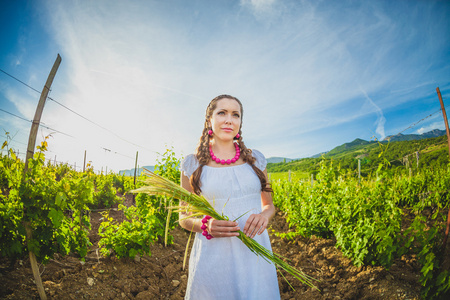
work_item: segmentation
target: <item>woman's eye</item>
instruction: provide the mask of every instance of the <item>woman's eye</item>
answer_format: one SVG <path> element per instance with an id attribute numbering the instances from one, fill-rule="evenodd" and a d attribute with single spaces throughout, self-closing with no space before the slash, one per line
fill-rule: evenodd
<path id="1" fill-rule="evenodd" d="M 219 114 L 217 115 L 222 115 L 226 114 L 222 111 L 217 113 Z"/>
<path id="2" fill-rule="evenodd" d="M 235 117 L 239 118 L 241 116 L 238 114 L 234 114 Z"/>

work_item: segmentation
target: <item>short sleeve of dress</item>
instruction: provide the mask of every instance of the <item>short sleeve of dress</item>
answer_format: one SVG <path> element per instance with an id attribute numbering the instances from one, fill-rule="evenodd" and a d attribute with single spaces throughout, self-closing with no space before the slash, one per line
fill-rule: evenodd
<path id="1" fill-rule="evenodd" d="M 181 171 L 189 178 L 196 169 L 198 168 L 199 164 L 197 159 L 194 154 L 190 154 L 184 158 L 181 163 L 180 170 Z"/>
<path id="2" fill-rule="evenodd" d="M 252 149 L 252 156 L 256 158 L 255 165 L 258 168 L 262 171 L 264 171 L 265 170 L 267 165 L 267 161 L 265 157 L 260 151 Z"/>

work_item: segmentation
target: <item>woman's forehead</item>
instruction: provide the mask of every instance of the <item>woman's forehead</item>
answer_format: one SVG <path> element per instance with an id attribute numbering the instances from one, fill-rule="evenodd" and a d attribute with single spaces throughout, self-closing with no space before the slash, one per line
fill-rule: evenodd
<path id="1" fill-rule="evenodd" d="M 223 109 L 235 111 L 239 111 L 241 110 L 241 106 L 240 105 L 236 100 L 227 98 L 224 98 L 217 101 L 215 110 Z"/>

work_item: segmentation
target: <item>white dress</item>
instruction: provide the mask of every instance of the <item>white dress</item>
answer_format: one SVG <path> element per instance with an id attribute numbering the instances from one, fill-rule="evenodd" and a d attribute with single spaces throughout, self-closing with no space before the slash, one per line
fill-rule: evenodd
<path id="1" fill-rule="evenodd" d="M 196 233 L 189 261 L 189 274 L 185 299 L 195 300 L 199 299 L 206 300 L 225 299 L 229 300 L 238 299 L 246 300 L 255 299 L 280 299 L 279 288 L 275 266 L 252 252 L 236 237 L 224 238 L 215 238 L 208 240 L 200 233 Z M 224 167 L 216 167 L 204 166 L 201 175 L 201 183 L 202 195 L 212 203 L 217 212 L 229 217 L 231 221 L 246 213 L 238 221 L 240 229 L 243 230 L 246 221 L 251 214 L 261 213 L 261 184 L 256 174 L 250 165 L 246 163 L 241 165 L 235 165 Z M 189 178 L 199 165 L 195 156 L 191 154 L 182 161 L 181 170 Z M 266 229 L 261 235 L 257 235 L 253 238 L 263 246 L 271 251 L 271 246 L 269 236 Z M 265 169 L 267 163 L 265 158 L 261 152 L 253 150 L 253 155 L 256 159 L 255 165 L 261 170 Z"/>

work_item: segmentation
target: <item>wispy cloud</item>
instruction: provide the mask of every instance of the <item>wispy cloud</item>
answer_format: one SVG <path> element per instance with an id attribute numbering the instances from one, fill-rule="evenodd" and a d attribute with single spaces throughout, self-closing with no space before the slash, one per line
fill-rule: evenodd
<path id="1" fill-rule="evenodd" d="M 371 111 L 375 111 L 377 118 L 375 124 L 376 124 L 376 128 L 375 132 L 379 135 L 378 139 L 382 140 L 386 137 L 385 132 L 384 126 L 386 122 L 383 112 L 377 104 L 376 104 L 362 87 L 359 88 L 367 101 L 364 105 L 362 109 L 367 109 L 370 113 Z"/>
<path id="2" fill-rule="evenodd" d="M 31 120 L 33 119 L 36 108 L 36 105 L 30 101 L 30 99 L 35 100 L 39 96 L 36 94 L 28 95 L 20 93 L 16 90 L 9 87 L 5 87 L 2 91 L 3 94 L 8 101 L 13 104 L 15 108 L 16 108 L 20 115 L 24 116 L 26 119 Z"/>
<path id="3" fill-rule="evenodd" d="M 424 127 L 420 127 L 416 132 L 418 134 L 422 134 L 428 132 L 432 130 L 437 129 L 445 130 L 445 126 L 444 121 L 436 121 Z"/>
<path id="4" fill-rule="evenodd" d="M 275 8 L 276 10 L 275 4 L 279 4 L 280 1 L 274 0 L 241 0 L 240 2 L 242 6 L 247 8 L 251 10 L 255 15 L 257 17 L 269 16 L 273 15 Z"/>

